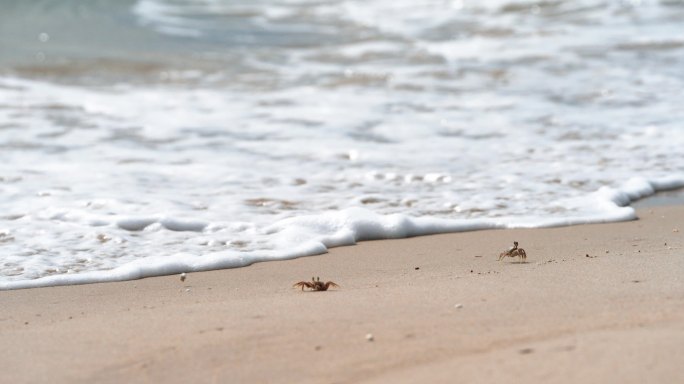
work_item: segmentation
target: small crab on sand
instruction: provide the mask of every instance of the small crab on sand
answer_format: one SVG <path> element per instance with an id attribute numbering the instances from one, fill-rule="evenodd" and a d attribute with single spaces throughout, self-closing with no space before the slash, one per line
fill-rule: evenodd
<path id="1" fill-rule="evenodd" d="M 498 261 L 500 261 L 506 257 L 520 257 L 520 261 L 525 261 L 526 259 L 526 253 L 524 249 L 520 248 L 518 248 L 518 242 L 514 240 L 514 246 L 508 250 L 500 254 Z"/>
<path id="2" fill-rule="evenodd" d="M 302 291 L 307 287 L 313 291 L 327 291 L 329 287 L 334 287 L 339 288 L 339 285 L 331 281 L 321 282 L 319 277 L 316 278 L 312 277 L 312 282 L 305 281 L 301 281 L 294 284 L 293 287 L 301 287 Z"/>

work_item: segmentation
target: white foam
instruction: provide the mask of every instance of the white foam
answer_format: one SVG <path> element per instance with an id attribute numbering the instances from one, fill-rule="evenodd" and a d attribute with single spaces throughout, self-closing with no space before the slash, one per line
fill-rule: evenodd
<path id="1" fill-rule="evenodd" d="M 511 228 L 533 228 L 622 221 L 636 219 L 635 210 L 625 205 L 639 198 L 655 193 L 654 184 L 668 189 L 684 187 L 684 178 L 669 177 L 651 182 L 637 178 L 627 181 L 621 189 L 602 188 L 587 198 L 597 206 L 601 206 L 601 212 L 591 215 L 556 218 L 519 219 L 511 218 L 468 220 L 453 220 L 425 217 L 416 218 L 401 214 L 379 215 L 363 208 L 352 208 L 324 214 L 301 216 L 282 220 L 265 228 L 264 232 L 273 235 L 276 243 L 282 244 L 283 248 L 270 251 L 259 251 L 246 253 L 226 251 L 201 254 L 179 253 L 166 256 L 152 256 L 144 257 L 107 271 L 86 272 L 77 274 L 69 273 L 28 280 L 0 282 L 0 289 L 11 289 L 130 280 L 147 277 L 216 269 L 244 267 L 257 262 L 288 259 L 325 253 L 328 248 L 355 244 L 359 241 L 402 238 L 442 233 Z M 198 224 L 181 224 L 181 228 L 188 230 L 200 230 L 207 226 Z M 149 219 L 130 220 L 136 224 L 133 230 L 139 230 Z M 9 236 L 9 231 L 4 231 L 2 236 Z"/>

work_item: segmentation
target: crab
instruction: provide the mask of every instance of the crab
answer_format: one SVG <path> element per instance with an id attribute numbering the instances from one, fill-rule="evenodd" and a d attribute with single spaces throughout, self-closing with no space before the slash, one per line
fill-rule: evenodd
<path id="1" fill-rule="evenodd" d="M 524 249 L 520 248 L 518 248 L 518 242 L 514 240 L 514 246 L 508 250 L 500 254 L 498 261 L 500 261 L 506 257 L 520 257 L 520 261 L 522 261 L 526 260 L 526 253 Z"/>
<path id="2" fill-rule="evenodd" d="M 319 277 L 315 278 L 313 276 L 311 282 L 307 281 L 301 281 L 294 284 L 293 287 L 301 287 L 302 291 L 307 287 L 313 291 L 327 291 L 329 287 L 334 287 L 339 288 L 339 285 L 331 281 L 321 282 Z"/>

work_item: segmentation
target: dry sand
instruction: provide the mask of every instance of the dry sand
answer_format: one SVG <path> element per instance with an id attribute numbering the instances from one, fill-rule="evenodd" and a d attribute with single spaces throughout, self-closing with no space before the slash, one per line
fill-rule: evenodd
<path id="1" fill-rule="evenodd" d="M 638 211 L 641 220 L 623 223 L 528 230 L 484 231 L 362 243 L 356 246 L 333 249 L 330 254 L 287 261 L 263 263 L 239 269 L 190 274 L 184 283 L 177 275 L 126 282 L 0 292 L 0 383 L 159 383 L 426 383 L 669 383 L 684 382 L 684 207 L 646 207 Z M 326 292 L 302 292 L 291 287 L 293 283 L 315 276 L 336 281 L 342 288 Z M 528 262 L 496 261 L 497 255 L 516 239 L 528 252 Z"/>

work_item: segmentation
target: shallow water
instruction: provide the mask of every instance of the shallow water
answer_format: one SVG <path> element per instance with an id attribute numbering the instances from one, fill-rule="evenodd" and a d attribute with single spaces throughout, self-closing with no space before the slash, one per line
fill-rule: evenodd
<path id="1" fill-rule="evenodd" d="M 183 271 L 242 266 L 253 262 L 325 252 L 325 248 L 361 240 L 483 228 L 530 227 L 634 219 L 629 202 L 657 191 L 684 186 L 682 89 L 684 82 L 684 1 L 294 1 L 89 1 L 4 1 L 0 22 L 0 242 L 0 288 L 125 279 Z"/>
<path id="2" fill-rule="evenodd" d="M 666 191 L 657 193 L 646 198 L 640 200 L 632 204 L 633 207 L 639 209 L 654 207 L 684 205 L 684 189 L 678 189 L 676 190 Z"/>

